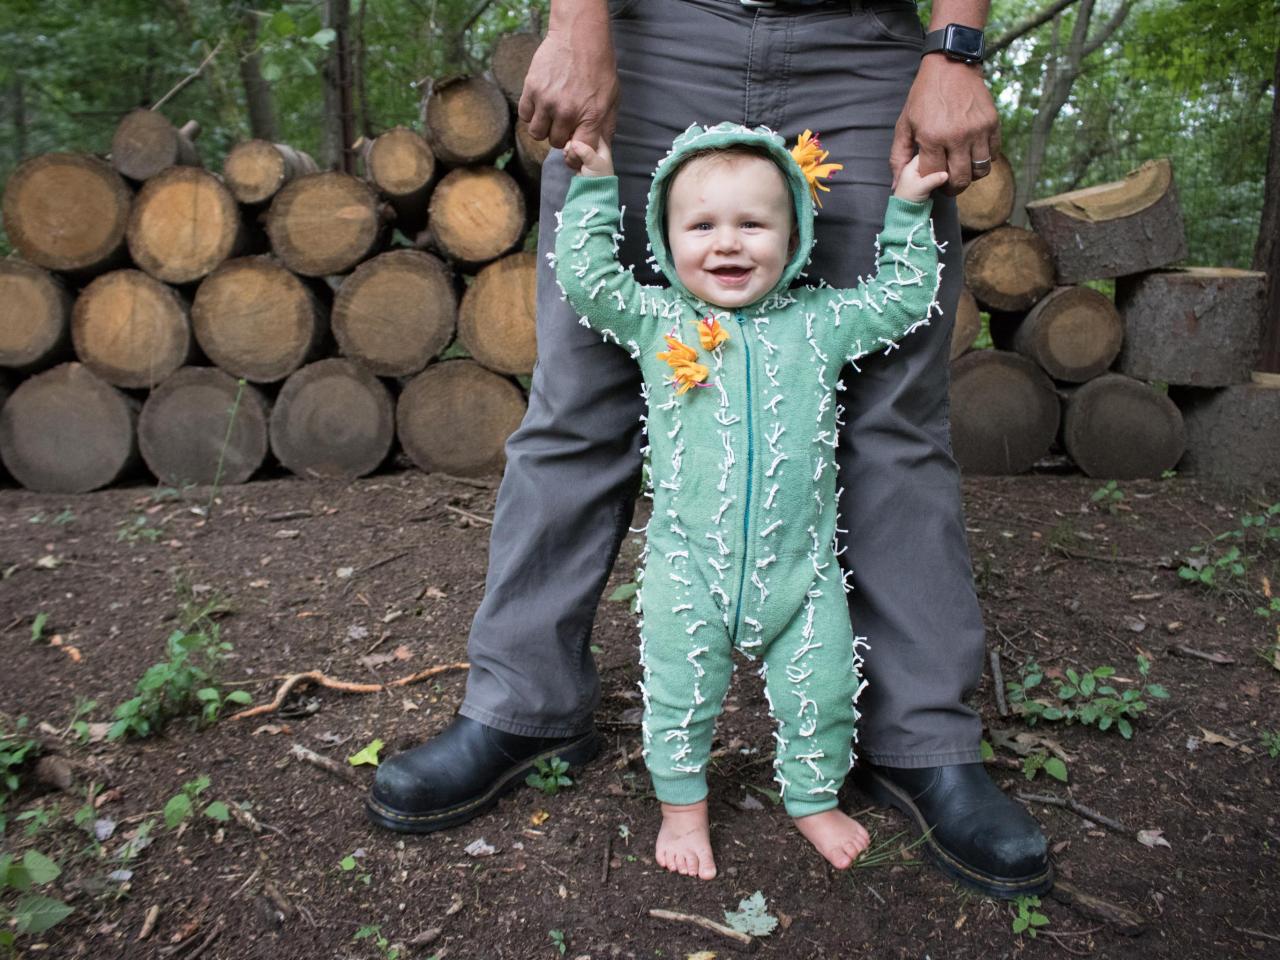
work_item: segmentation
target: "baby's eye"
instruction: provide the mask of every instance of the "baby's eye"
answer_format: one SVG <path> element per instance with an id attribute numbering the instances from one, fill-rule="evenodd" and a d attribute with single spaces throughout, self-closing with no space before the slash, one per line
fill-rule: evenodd
<path id="1" fill-rule="evenodd" d="M 763 225 L 756 221 L 747 221 L 742 224 L 745 229 L 758 229 Z"/>
<path id="2" fill-rule="evenodd" d="M 697 231 L 708 231 L 712 229 L 712 225 L 708 222 L 700 222 L 694 225 L 693 229 Z"/>

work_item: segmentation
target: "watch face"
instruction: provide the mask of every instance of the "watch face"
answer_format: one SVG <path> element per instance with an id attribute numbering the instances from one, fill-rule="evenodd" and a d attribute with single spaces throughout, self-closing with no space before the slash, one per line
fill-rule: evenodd
<path id="1" fill-rule="evenodd" d="M 957 24 L 950 24 L 947 28 L 945 47 L 946 51 L 951 55 L 974 60 L 981 59 L 984 51 L 983 36 L 982 31 Z"/>

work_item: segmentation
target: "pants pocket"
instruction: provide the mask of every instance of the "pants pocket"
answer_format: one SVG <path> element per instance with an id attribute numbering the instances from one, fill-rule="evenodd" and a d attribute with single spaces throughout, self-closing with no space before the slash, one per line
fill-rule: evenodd
<path id="1" fill-rule="evenodd" d="M 865 7 L 866 13 L 874 23 L 876 28 L 882 39 L 898 41 L 918 46 L 923 45 L 924 31 L 915 0 L 871 0 Z"/>

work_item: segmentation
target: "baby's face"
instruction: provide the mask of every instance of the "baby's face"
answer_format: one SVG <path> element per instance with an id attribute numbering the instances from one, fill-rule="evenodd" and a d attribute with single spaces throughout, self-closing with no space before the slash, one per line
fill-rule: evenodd
<path id="1" fill-rule="evenodd" d="M 793 204 L 782 173 L 774 163 L 762 157 L 731 155 L 696 158 L 679 171 L 669 189 L 667 200 L 667 240 L 678 278 L 692 294 L 714 305 L 734 309 L 754 302 L 769 292 L 779 280 L 794 248 Z"/>

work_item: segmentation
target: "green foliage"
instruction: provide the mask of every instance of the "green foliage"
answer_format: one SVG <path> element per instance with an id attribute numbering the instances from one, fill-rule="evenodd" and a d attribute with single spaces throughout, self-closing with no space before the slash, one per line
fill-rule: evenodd
<path id="1" fill-rule="evenodd" d="M 1270 758 L 1274 759 L 1280 756 L 1280 730 L 1274 731 L 1265 731 L 1261 733 L 1260 738 L 1262 745 L 1267 751 Z"/>
<path id="2" fill-rule="evenodd" d="M 374 739 L 362 749 L 346 759 L 351 766 L 362 765 L 378 766 L 379 762 L 379 753 L 385 744 L 381 739 Z"/>
<path id="3" fill-rule="evenodd" d="M 1048 696 L 1037 697 L 1032 694 L 1045 680 L 1044 672 L 1038 664 L 1030 663 L 1023 668 L 1021 680 L 1006 682 L 1011 708 L 1033 726 L 1040 720 L 1050 722 L 1079 723 L 1105 731 L 1114 727 L 1126 740 L 1132 737 L 1132 720 L 1148 709 L 1147 699 L 1167 699 L 1168 693 L 1161 685 L 1148 683 L 1139 687 L 1119 691 L 1107 681 L 1117 672 L 1113 666 L 1102 666 L 1082 672 L 1070 668 L 1065 671 L 1065 677 Z M 1150 661 L 1138 656 L 1137 663 L 1140 675 L 1145 679 L 1149 673 Z M 1047 762 L 1041 765 L 1053 776 Z"/>
<path id="4" fill-rule="evenodd" d="M 224 694 L 216 685 L 215 674 L 222 660 L 232 649 L 232 645 L 220 639 L 219 628 L 210 616 L 224 608 L 222 599 L 216 596 L 199 608 L 188 601 L 180 618 L 183 626 L 171 633 L 166 643 L 167 658 L 150 666 L 136 685 L 136 696 L 117 706 L 113 714 L 115 720 L 108 732 L 108 739 L 115 740 L 128 736 L 145 737 L 160 731 L 169 720 L 182 716 L 192 716 L 202 725 L 214 723 L 225 705 L 251 703 L 251 695 L 239 690 Z"/>
<path id="5" fill-rule="evenodd" d="M 562 956 L 566 954 L 568 947 L 564 932 L 557 929 L 550 929 L 548 933 L 549 938 L 554 946 Z"/>
<path id="6" fill-rule="evenodd" d="M 19 861 L 14 853 L 0 853 L 0 894 L 19 893 L 19 900 L 11 907 L 0 904 L 0 946 L 13 950 L 17 937 L 43 933 L 70 915 L 74 910 L 58 899 L 33 892 L 34 888 L 46 886 L 60 875 L 61 870 L 56 862 L 35 850 L 28 850 Z"/>
<path id="7" fill-rule="evenodd" d="M 339 868 L 342 872 L 352 874 L 356 880 L 367 886 L 371 884 L 372 878 L 371 873 L 365 872 L 357 872 L 358 860 L 358 856 L 363 856 L 363 851 L 356 851 L 356 853 L 350 854 L 344 857 L 339 863 Z"/>
<path id="8" fill-rule="evenodd" d="M 31 633 L 32 642 L 39 642 L 42 638 L 45 625 L 48 620 L 48 613 L 40 612 L 35 617 L 32 624 Z"/>
<path id="9" fill-rule="evenodd" d="M 1109 513 L 1114 514 L 1119 510 L 1125 499 L 1124 493 L 1118 486 L 1116 480 L 1111 480 L 1094 491 L 1091 496 L 1091 501 L 1108 510 Z"/>
<path id="10" fill-rule="evenodd" d="M 545 793 L 549 796 L 556 796 L 562 787 L 572 786 L 573 780 L 567 776 L 569 764 L 558 757 L 553 757 L 548 760 L 539 760 L 535 762 L 535 772 L 530 773 L 526 779 L 526 784 Z"/>
<path id="11" fill-rule="evenodd" d="M 175 828 L 190 816 L 198 808 L 200 795 L 209 787 L 211 781 L 208 776 L 202 775 L 182 785 L 179 792 L 169 799 L 163 810 L 163 814 L 166 826 L 171 829 Z M 203 814 L 219 822 L 226 822 L 230 817 L 230 810 L 223 801 L 213 801 L 204 806 Z"/>
<path id="12" fill-rule="evenodd" d="M 1051 920 L 1037 909 L 1041 905 L 1038 897 L 1032 896 L 1019 896 L 1012 902 L 1016 912 L 1012 924 L 1012 932 L 1016 934 L 1028 933 L 1034 939 L 1037 935 L 1037 930 L 1048 925 Z"/>
<path id="13" fill-rule="evenodd" d="M 22 735 L 28 724 L 27 716 L 19 716 L 11 728 L 6 716 L 0 715 L 0 837 L 4 834 L 7 822 L 5 808 L 9 800 L 19 790 L 22 780 L 22 770 L 41 752 L 38 741 Z"/>
<path id="14" fill-rule="evenodd" d="M 354 942 L 369 939 L 378 951 L 379 956 L 386 960 L 397 960 L 401 955 L 401 948 L 391 946 L 390 942 L 381 932 L 381 924 L 371 924 L 359 928 L 353 938 Z"/>
<path id="15" fill-rule="evenodd" d="M 144 513 L 138 513 L 130 520 L 123 520 L 118 523 L 117 541 L 126 541 L 132 543 L 143 541 L 153 543 L 165 535 L 162 527 L 151 525 L 149 516 Z"/>
<path id="16" fill-rule="evenodd" d="M 1064 783 L 1068 782 L 1068 771 L 1066 765 L 1060 758 L 1051 756 L 1043 751 L 1036 751 L 1027 755 L 1023 761 L 1023 772 L 1026 779 L 1030 781 L 1035 779 L 1038 774 L 1042 770 L 1050 776 Z"/>
<path id="17" fill-rule="evenodd" d="M 1214 589 L 1230 590 L 1249 575 L 1250 569 L 1261 563 L 1273 567 L 1280 556 L 1280 501 L 1266 506 L 1256 513 L 1242 513 L 1238 526 L 1220 533 L 1206 543 L 1188 548 L 1188 558 L 1179 569 L 1179 576 L 1184 580 Z M 1266 618 L 1280 612 L 1280 604 L 1268 595 L 1266 605 L 1255 607 L 1255 612 Z"/>

